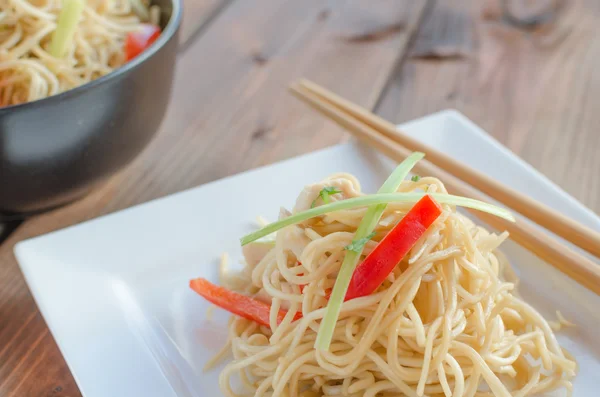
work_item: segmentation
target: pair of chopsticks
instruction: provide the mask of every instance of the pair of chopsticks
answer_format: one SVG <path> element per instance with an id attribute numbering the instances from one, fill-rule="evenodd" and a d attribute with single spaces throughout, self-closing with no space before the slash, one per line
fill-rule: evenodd
<path id="1" fill-rule="evenodd" d="M 365 109 L 345 99 L 310 81 L 303 80 L 290 86 L 292 93 L 318 111 L 346 129 L 358 139 L 396 161 L 401 161 L 414 151 L 426 153 L 426 158 L 418 163 L 414 169 L 417 173 L 436 177 L 444 183 L 449 193 L 489 202 L 484 193 L 543 227 L 551 231 L 596 256 L 600 258 L 600 233 L 580 224 L 545 205 L 503 184 L 433 148 L 429 147 L 397 130 L 396 126 Z M 483 212 L 473 211 L 476 216 L 495 229 L 508 231 L 514 241 L 590 290 L 600 295 L 600 265 L 566 246 L 559 241 L 543 232 L 521 218 L 514 223 Z"/>

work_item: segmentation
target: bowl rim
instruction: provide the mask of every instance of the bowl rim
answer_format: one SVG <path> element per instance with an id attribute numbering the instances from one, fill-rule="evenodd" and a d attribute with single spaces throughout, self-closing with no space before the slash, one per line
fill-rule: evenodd
<path id="1" fill-rule="evenodd" d="M 59 101 L 70 97 L 79 95 L 83 92 L 105 83 L 113 79 L 123 75 L 136 68 L 156 54 L 159 50 L 175 36 L 181 24 L 182 16 L 182 0 L 169 0 L 172 6 L 171 14 L 168 23 L 157 40 L 147 49 L 132 60 L 124 64 L 107 74 L 103 76 L 79 86 L 60 93 L 32 101 L 8 106 L 0 107 L 0 116 L 4 113 L 23 109 L 24 108 L 35 108 L 43 106 L 47 103 L 53 101 Z"/>

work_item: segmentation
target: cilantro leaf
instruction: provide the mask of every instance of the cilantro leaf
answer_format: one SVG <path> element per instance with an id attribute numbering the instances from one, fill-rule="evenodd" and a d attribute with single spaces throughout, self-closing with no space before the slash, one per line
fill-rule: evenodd
<path id="1" fill-rule="evenodd" d="M 329 196 L 334 195 L 332 194 L 342 193 L 342 191 L 333 186 L 325 186 L 319 193 L 319 194 L 311 204 L 311 208 L 315 208 L 314 207 L 318 198 L 321 198 L 326 205 L 330 202 Z"/>
<path id="2" fill-rule="evenodd" d="M 372 232 L 365 237 L 357 240 L 353 240 L 350 244 L 344 247 L 345 250 L 353 251 L 357 253 L 361 253 L 363 249 L 365 244 L 373 237 L 375 236 L 376 232 Z"/>
<path id="3" fill-rule="evenodd" d="M 421 177 L 419 175 L 415 175 L 411 177 L 411 181 L 416 182 L 418 182 L 419 181 Z"/>

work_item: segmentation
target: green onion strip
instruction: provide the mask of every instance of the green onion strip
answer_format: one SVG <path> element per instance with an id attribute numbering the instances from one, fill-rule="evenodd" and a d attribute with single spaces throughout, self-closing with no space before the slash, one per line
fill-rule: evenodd
<path id="1" fill-rule="evenodd" d="M 57 26 L 52 36 L 49 51 L 52 56 L 56 58 L 63 58 L 66 54 L 69 47 L 72 41 L 83 12 L 85 4 L 83 0 L 63 0 L 63 5 L 57 21 Z"/>
<path id="2" fill-rule="evenodd" d="M 368 206 L 375 204 L 383 204 L 407 202 L 411 202 L 415 203 L 425 195 L 429 195 L 441 204 L 445 204 L 474 209 L 491 214 L 514 223 L 515 219 L 511 212 L 503 208 L 491 204 L 476 200 L 459 196 L 437 193 L 389 193 L 387 194 L 375 194 L 343 200 L 313 208 L 293 215 L 284 219 L 274 222 L 258 230 L 243 236 L 240 240 L 242 246 L 275 232 L 285 227 L 299 223 L 312 218 L 332 212 L 351 209 Z"/>

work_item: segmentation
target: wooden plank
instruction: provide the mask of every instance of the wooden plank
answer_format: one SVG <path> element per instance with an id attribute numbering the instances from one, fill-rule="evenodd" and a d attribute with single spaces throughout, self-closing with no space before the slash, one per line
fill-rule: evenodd
<path id="1" fill-rule="evenodd" d="M 159 134 L 145 152 L 125 171 L 111 180 L 107 185 L 80 202 L 26 222 L 0 248 L 0 346 L 10 346 L 0 352 L 0 395 L 15 395 L 26 390 L 29 395 L 52 395 L 54 389 L 68 390 L 68 397 L 79 395 L 53 340 L 44 336 L 46 328 L 25 285 L 12 253 L 15 242 L 231 174 L 246 169 L 335 143 L 342 138 L 342 131 L 309 110 L 286 93 L 286 86 L 291 80 L 305 76 L 324 84 L 370 108 L 374 106 L 420 20 L 427 1 L 401 0 L 380 0 L 370 3 L 368 10 L 358 1 L 306 1 L 257 0 L 235 2 L 224 9 L 207 30 L 185 47 L 179 62 L 172 103 Z M 51 365 L 56 377 L 46 378 L 47 365 Z"/>
<path id="2" fill-rule="evenodd" d="M 425 19 L 418 35 L 410 58 L 396 74 L 378 109 L 378 113 L 395 122 L 401 122 L 446 108 L 456 108 L 480 125 L 496 138 L 594 211 L 600 213 L 600 180 L 596 174 L 600 169 L 600 135 L 597 130 L 600 120 L 596 104 L 600 96 L 600 71 L 596 66 L 600 60 L 600 43 L 596 38 L 600 32 L 600 3 L 592 0 L 578 0 L 570 3 L 553 24 L 530 32 L 507 26 L 496 18 L 497 13 L 480 9 L 480 3 L 466 0 L 438 1 Z"/>

